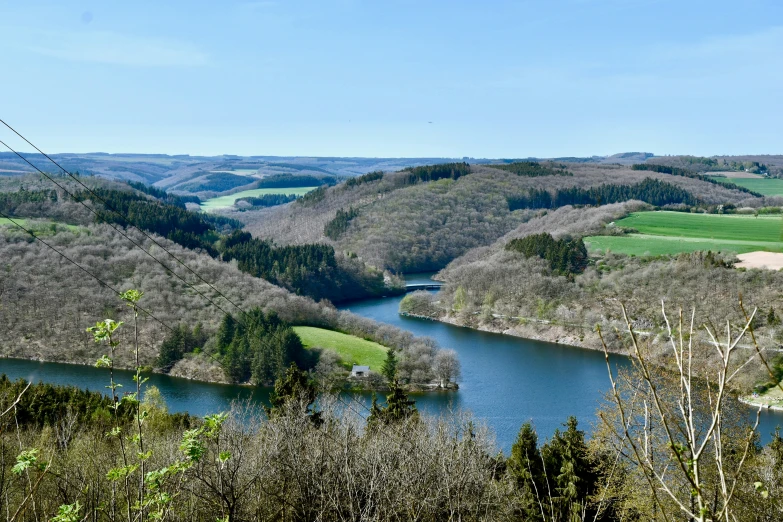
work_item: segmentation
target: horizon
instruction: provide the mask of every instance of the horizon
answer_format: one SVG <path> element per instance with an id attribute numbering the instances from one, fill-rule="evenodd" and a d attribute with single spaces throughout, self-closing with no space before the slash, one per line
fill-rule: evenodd
<path id="1" fill-rule="evenodd" d="M 82 151 L 143 154 L 393 158 L 434 157 L 514 158 L 607 156 L 623 150 L 656 150 L 658 155 L 753 155 L 779 152 L 780 135 L 775 117 L 782 107 L 776 88 L 782 75 L 774 65 L 783 48 L 782 4 L 768 0 L 741 3 L 661 0 L 562 0 L 550 3 L 500 1 L 478 6 L 468 2 L 399 3 L 384 5 L 356 0 L 291 3 L 271 1 L 141 3 L 96 5 L 42 0 L 2 6 L 0 40 L 8 51 L 0 59 L 8 78 L 0 116 L 47 153 L 87 153 Z"/>

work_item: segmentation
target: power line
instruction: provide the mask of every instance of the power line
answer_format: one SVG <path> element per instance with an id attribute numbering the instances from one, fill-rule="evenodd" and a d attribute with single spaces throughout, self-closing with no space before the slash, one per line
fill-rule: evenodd
<path id="1" fill-rule="evenodd" d="M 127 239 L 151 258 L 165 268 L 165 270 L 179 279 L 198 294 L 224 313 L 230 315 L 229 313 L 207 296 L 194 287 L 194 286 L 149 252 L 133 239 L 120 229 L 111 223 L 106 223 L 120 234 Z M 94 209 L 75 196 L 66 188 L 29 161 L 23 156 L 0 139 L 0 144 L 3 145 L 33 168 L 52 182 L 77 202 L 94 214 L 100 219 L 98 212 Z M 186 265 L 159 243 L 142 230 L 131 223 L 125 216 L 113 209 L 103 200 L 106 207 L 126 221 L 174 258 L 178 260 L 182 265 L 189 269 Z M 215 289 L 217 293 L 225 298 L 228 302 L 232 304 L 244 314 L 247 314 L 224 295 Z M 75 179 L 83 186 L 86 186 L 75 177 L 66 171 L 65 172 L 70 176 Z M 207 284 L 214 289 L 208 282 Z"/>
<path id="2" fill-rule="evenodd" d="M 169 255 L 201 281 L 207 285 L 214 291 L 232 305 L 243 314 L 246 315 L 244 310 L 202 277 L 156 240 L 139 227 L 134 224 L 130 219 L 113 208 L 109 203 L 80 180 L 39 148 L 6 122 L 0 118 L 0 122 L 27 143 L 80 185 L 92 195 L 100 200 L 108 210 L 119 216 L 128 224 L 140 232 Z M 29 165 L 56 184 L 56 182 L 20 154 L 0 140 L 0 142 Z M 195 290 L 195 288 L 168 268 L 163 265 L 168 271 L 179 278 Z M 220 307 L 216 305 L 223 313 L 228 313 Z M 209 298 L 200 294 L 214 304 Z M 153 257 L 158 263 L 163 263 Z"/>
<path id="3" fill-rule="evenodd" d="M 7 215 L 0 211 L 0 217 L 3 217 L 38 241 L 46 246 L 74 265 L 104 286 L 122 298 L 122 293 L 69 257 L 56 248 L 39 237 L 31 230 L 27 228 Z M 165 323 L 150 312 L 137 304 L 138 309 L 150 317 L 169 330 L 173 332 L 175 330 Z"/>

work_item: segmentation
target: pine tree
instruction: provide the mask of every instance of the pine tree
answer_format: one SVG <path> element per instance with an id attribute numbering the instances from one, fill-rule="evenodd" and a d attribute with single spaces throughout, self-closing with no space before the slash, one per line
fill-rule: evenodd
<path id="1" fill-rule="evenodd" d="M 264 409 L 271 419 L 283 413 L 287 405 L 301 403 L 304 407 L 304 412 L 315 426 L 319 427 L 323 422 L 321 412 L 314 411 L 312 407 L 317 398 L 317 392 L 316 385 L 309 378 L 307 374 L 292 363 L 286 371 L 284 376 L 275 381 L 274 391 L 270 396 L 271 407 Z"/>
<path id="2" fill-rule="evenodd" d="M 157 366 L 165 370 L 169 370 L 174 364 L 182 358 L 185 350 L 185 338 L 183 330 L 187 330 L 183 327 L 177 326 L 162 343 L 157 361 Z"/>
<path id="3" fill-rule="evenodd" d="M 771 306 L 767 315 L 767 324 L 771 326 L 776 326 L 780 324 L 780 320 L 776 315 L 774 310 Z"/>
<path id="4" fill-rule="evenodd" d="M 416 418 L 418 415 L 418 411 L 415 405 L 415 401 L 411 400 L 400 385 L 396 378 L 390 384 L 390 393 L 386 398 L 386 406 L 382 408 L 378 407 L 375 399 L 368 420 L 368 427 L 372 428 L 381 425 L 387 425 L 396 423 L 411 418 Z"/>
<path id="5" fill-rule="evenodd" d="M 381 373 L 385 376 L 388 382 L 392 382 L 395 380 L 397 373 L 397 360 L 395 350 L 392 348 L 388 348 L 386 358 L 381 369 Z"/>

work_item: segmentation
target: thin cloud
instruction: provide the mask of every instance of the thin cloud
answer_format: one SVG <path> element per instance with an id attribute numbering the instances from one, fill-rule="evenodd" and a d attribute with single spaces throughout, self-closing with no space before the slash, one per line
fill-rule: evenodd
<path id="1" fill-rule="evenodd" d="M 26 49 L 37 54 L 70 61 L 144 67 L 197 67 L 209 64 L 209 55 L 188 42 L 166 38 L 132 36 L 108 31 L 86 31 L 53 35 L 37 39 L 36 44 L 27 46 Z"/>

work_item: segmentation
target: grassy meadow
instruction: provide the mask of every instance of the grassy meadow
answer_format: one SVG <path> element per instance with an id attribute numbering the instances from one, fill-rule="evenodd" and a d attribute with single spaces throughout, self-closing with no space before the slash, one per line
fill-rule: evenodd
<path id="1" fill-rule="evenodd" d="M 206 212 L 218 209 L 232 207 L 237 199 L 248 197 L 256 197 L 268 194 L 283 194 L 288 195 L 293 194 L 301 196 L 318 187 L 293 187 L 291 188 L 268 188 L 254 189 L 238 192 L 230 195 L 218 197 L 206 200 L 201 203 L 201 210 Z"/>
<path id="2" fill-rule="evenodd" d="M 711 178 L 722 183 L 731 183 L 759 193 L 765 196 L 779 196 L 783 195 L 783 179 L 757 177 L 751 178 L 732 178 L 713 176 Z"/>
<path id="3" fill-rule="evenodd" d="M 590 251 L 609 251 L 633 255 L 660 255 L 705 250 L 741 253 L 759 251 L 783 252 L 783 219 L 779 216 L 765 216 L 696 214 L 660 211 L 635 213 L 615 223 L 618 227 L 632 228 L 639 232 L 622 236 L 592 236 L 584 239 Z"/>
<path id="4" fill-rule="evenodd" d="M 339 332 L 313 327 L 297 326 L 293 328 L 302 341 L 306 348 L 321 348 L 333 350 L 340 356 L 346 368 L 350 369 L 353 364 L 368 365 L 373 372 L 379 372 L 386 356 L 387 348 L 377 343 Z"/>
<path id="5" fill-rule="evenodd" d="M 7 225 L 13 227 L 15 226 L 10 219 L 0 217 L 0 226 Z M 23 226 L 27 226 L 27 220 L 19 218 L 13 218 L 13 221 Z"/>

